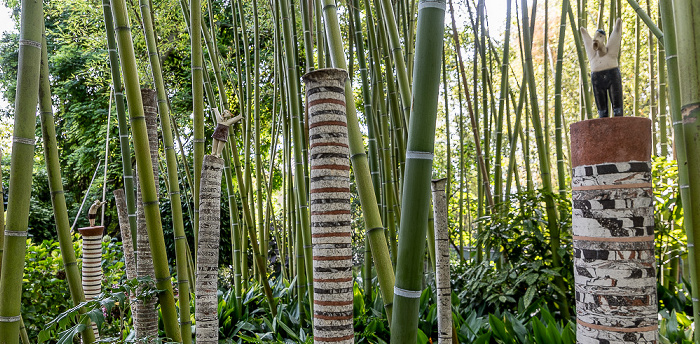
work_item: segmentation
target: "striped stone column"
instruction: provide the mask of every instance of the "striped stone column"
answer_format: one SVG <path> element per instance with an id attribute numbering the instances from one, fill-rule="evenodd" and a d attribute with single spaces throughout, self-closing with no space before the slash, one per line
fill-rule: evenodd
<path id="1" fill-rule="evenodd" d="M 219 324 L 217 310 L 217 287 L 220 232 L 221 190 L 222 173 L 224 165 L 224 159 L 211 155 L 205 155 L 203 161 L 199 194 L 200 198 L 199 209 L 199 229 L 196 272 L 195 299 L 196 342 L 202 344 L 214 344 L 218 343 Z"/>
<path id="2" fill-rule="evenodd" d="M 639 117 L 614 117 L 582 121 L 571 125 L 573 229 L 575 292 L 577 315 L 577 343 L 587 344 L 611 343 L 657 343 L 658 334 L 656 279 L 656 270 L 654 252 L 654 215 L 650 157 L 651 153 L 651 120 Z"/>
<path id="3" fill-rule="evenodd" d="M 351 218 L 349 176 L 350 165 L 344 86 L 348 73 L 339 69 L 320 69 L 304 75 L 309 116 L 310 170 L 310 207 L 313 253 L 314 289 L 313 322 L 315 343 L 354 343 L 353 314 L 353 288 L 351 238 L 352 233 L 350 224 Z"/>
<path id="4" fill-rule="evenodd" d="M 93 227 L 84 227 L 78 229 L 83 238 L 82 245 L 83 256 L 82 267 L 82 284 L 86 300 L 90 301 L 96 298 L 101 292 L 102 271 L 101 267 L 102 253 L 102 249 L 101 245 L 104 228 L 103 226 L 95 226 Z M 99 339 L 96 323 L 92 323 L 92 328 L 96 339 Z"/>

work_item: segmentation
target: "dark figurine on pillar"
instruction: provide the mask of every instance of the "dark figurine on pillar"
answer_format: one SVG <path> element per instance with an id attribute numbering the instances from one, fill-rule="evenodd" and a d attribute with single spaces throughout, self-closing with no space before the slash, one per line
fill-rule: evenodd
<path id="1" fill-rule="evenodd" d="M 620 51 L 621 39 L 621 30 L 622 20 L 618 18 L 606 44 L 606 35 L 604 30 L 598 29 L 595 33 L 592 39 L 585 27 L 581 27 L 580 29 L 586 51 L 590 62 L 592 86 L 599 118 L 609 117 L 608 108 L 608 98 L 612 104 L 614 117 L 619 117 L 623 116 L 623 108 L 621 75 L 619 69 L 618 59 Z"/>

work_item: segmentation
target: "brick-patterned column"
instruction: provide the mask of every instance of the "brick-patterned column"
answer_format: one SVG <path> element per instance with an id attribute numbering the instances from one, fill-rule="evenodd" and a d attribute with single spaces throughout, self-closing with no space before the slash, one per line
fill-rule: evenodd
<path id="1" fill-rule="evenodd" d="M 651 120 L 639 117 L 615 117 L 581 121 L 571 125 L 572 174 L 574 266 L 577 319 L 577 343 L 588 344 L 611 343 L 656 343 L 658 336 L 656 281 L 656 270 L 654 252 L 654 215 L 650 157 L 651 151 Z"/>
<path id="2" fill-rule="evenodd" d="M 103 274 L 101 269 L 102 249 L 101 245 L 104 228 L 103 226 L 96 226 L 92 227 L 84 227 L 78 229 L 83 238 L 82 247 L 83 254 L 82 269 L 82 284 L 86 300 L 91 301 L 101 293 L 101 283 Z M 92 328 L 96 339 L 99 339 L 99 336 L 96 324 L 92 322 Z"/>
<path id="3" fill-rule="evenodd" d="M 310 202 L 314 279 L 314 291 L 313 322 L 315 343 L 354 343 L 353 316 L 353 288 L 351 238 L 352 232 L 350 224 L 351 218 L 349 176 L 350 165 L 344 87 L 348 72 L 338 69 L 321 69 L 304 75 L 309 116 L 310 170 Z"/>

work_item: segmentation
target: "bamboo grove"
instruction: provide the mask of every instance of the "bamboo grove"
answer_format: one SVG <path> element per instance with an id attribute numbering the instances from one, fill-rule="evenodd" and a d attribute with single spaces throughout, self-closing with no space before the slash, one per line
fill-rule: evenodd
<path id="1" fill-rule="evenodd" d="M 693 319 L 700 317 L 700 256 L 694 251 L 694 239 L 700 232 L 700 167 L 697 119 L 700 75 L 697 29 L 700 5 L 693 0 L 535 0 L 501 0 L 502 24 L 491 21 L 498 11 L 484 0 L 232 0 L 220 1 L 80 0 L 35 2 L 22 0 L 8 3 L 20 7 L 16 75 L 6 215 L 0 233 L 0 343 L 28 342 L 22 305 L 24 257 L 32 235 L 30 205 L 35 160 L 44 162 L 51 197 L 53 233 L 59 242 L 67 289 L 83 343 L 97 342 L 89 323 L 94 317 L 82 288 L 69 216 L 80 218 L 79 199 L 63 181 L 76 171 L 75 158 L 62 162 L 59 150 L 73 131 L 66 129 L 66 103 L 49 66 L 61 62 L 60 47 L 86 39 L 101 56 L 91 69 L 100 69 L 99 98 L 109 106 L 92 125 L 103 126 L 97 139 L 104 156 L 104 188 L 113 190 L 104 223 L 107 234 L 120 238 L 127 279 L 140 283 L 130 296 L 133 328 L 139 340 L 166 339 L 177 343 L 217 342 L 216 325 L 216 289 L 208 301 L 203 293 L 221 268 L 229 272 L 234 317 L 241 320 L 253 302 L 276 323 L 267 325 L 301 342 L 317 332 L 330 337 L 333 319 L 351 324 L 360 302 L 385 322 L 392 343 L 421 343 L 426 285 L 433 285 L 440 328 L 432 337 L 442 343 L 458 343 L 469 337 L 464 317 L 449 307 L 464 290 L 449 290 L 450 268 L 461 273 L 451 283 L 469 286 L 465 271 L 516 271 L 527 256 L 546 273 L 547 290 L 522 289 L 526 309 L 536 296 L 545 301 L 538 304 L 567 323 L 574 316 L 570 210 L 571 174 L 569 124 L 594 117 L 590 72 L 579 28 L 596 26 L 610 32 L 617 18 L 624 20 L 621 58 L 625 116 L 649 117 L 653 124 L 653 151 L 659 182 L 669 186 L 657 198 L 657 266 L 660 285 L 673 293 L 690 292 Z M 330 235 L 319 228 L 333 222 L 350 228 L 351 243 L 333 243 L 339 257 L 321 257 L 316 250 Z M 345 128 L 324 145 L 343 146 L 336 153 L 318 153 L 320 116 L 343 113 L 344 121 L 325 119 Z M 345 70 L 338 85 L 307 88 L 301 81 L 315 80 L 310 73 L 331 68 Z M 351 287 L 327 288 L 332 271 L 318 259 L 352 261 L 343 278 Z M 227 114 L 241 117 L 228 131 L 221 156 L 216 158 L 211 133 Z M 80 3 L 87 14 L 67 19 L 78 32 L 66 40 L 57 13 Z M 322 90 L 345 110 L 325 110 L 310 98 Z M 322 168 L 349 172 L 349 183 L 323 188 L 324 183 L 348 177 L 344 174 L 319 175 Z M 337 299 L 357 309 L 333 313 L 335 298 L 315 293 L 345 294 Z M 331 155 L 344 158 L 346 165 L 313 165 Z M 520 307 L 512 292 L 489 298 Z M 79 194 L 87 199 L 93 182 L 80 182 Z M 149 290 L 156 296 L 149 301 L 134 296 Z M 352 206 L 336 208 L 324 204 L 342 200 Z M 318 335 L 316 343 L 343 341 Z M 345 343 L 357 341 L 357 333 L 343 337 Z M 342 214 L 342 221 L 320 220 Z M 117 121 L 105 120 L 113 111 Z"/>

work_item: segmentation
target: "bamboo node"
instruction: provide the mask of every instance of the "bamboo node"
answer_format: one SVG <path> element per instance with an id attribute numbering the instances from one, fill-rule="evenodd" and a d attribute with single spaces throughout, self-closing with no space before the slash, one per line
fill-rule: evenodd
<path id="1" fill-rule="evenodd" d="M 35 141 L 34 139 L 18 137 L 17 136 L 13 136 L 13 143 L 16 143 L 30 145 L 34 146 L 35 145 Z"/>
<path id="2" fill-rule="evenodd" d="M 12 316 L 8 317 L 4 316 L 0 316 L 0 322 L 8 323 L 19 322 L 20 320 L 20 316 Z"/>
<path id="3" fill-rule="evenodd" d="M 117 31 L 125 30 L 130 31 L 131 28 L 128 26 L 119 26 L 114 29 Z"/>
<path id="4" fill-rule="evenodd" d="M 691 298 L 692 302 L 700 302 L 700 300 L 697 298 L 692 298 L 692 300 Z"/>
<path id="5" fill-rule="evenodd" d="M 411 151 L 406 151 L 406 159 L 416 159 L 429 160 L 433 160 L 434 154 L 431 152 Z"/>
<path id="6" fill-rule="evenodd" d="M 19 45 L 22 46 L 29 46 L 34 47 L 40 49 L 42 48 L 42 44 L 39 42 L 34 41 L 25 39 L 20 39 L 19 41 Z"/>
<path id="7" fill-rule="evenodd" d="M 193 142 L 196 143 L 205 143 L 205 139 L 193 139 Z"/>
<path id="8" fill-rule="evenodd" d="M 28 236 L 27 235 L 27 231 L 22 231 L 8 230 L 6 229 L 4 233 L 5 233 L 5 236 L 24 237 Z"/>
<path id="9" fill-rule="evenodd" d="M 420 298 L 421 294 L 422 294 L 422 290 L 420 290 L 416 291 L 403 289 L 395 286 L 394 289 L 394 295 L 403 296 L 401 297 L 410 298 L 414 298 L 412 299 Z"/>
<path id="10" fill-rule="evenodd" d="M 373 227 L 375 228 L 371 228 L 366 230 L 366 234 L 368 234 L 373 231 L 380 229 L 382 229 L 383 231 L 384 227 Z"/>
<path id="11" fill-rule="evenodd" d="M 160 282 L 170 281 L 171 279 L 171 278 L 169 275 L 168 277 L 160 278 L 161 279 L 156 279 L 156 283 L 162 283 Z"/>

